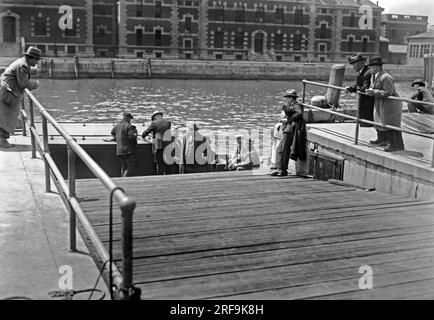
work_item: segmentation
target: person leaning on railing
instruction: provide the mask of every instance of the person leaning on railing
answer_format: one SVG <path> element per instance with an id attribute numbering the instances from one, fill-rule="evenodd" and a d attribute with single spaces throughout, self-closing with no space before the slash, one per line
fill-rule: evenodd
<path id="1" fill-rule="evenodd" d="M 415 92 L 410 98 L 410 99 L 427 102 L 434 103 L 434 98 L 430 91 L 426 86 L 422 79 L 416 79 L 411 85 L 411 86 Z M 418 112 L 428 114 L 434 114 L 434 106 L 422 104 L 410 103 L 409 101 L 408 106 L 408 110 L 410 113 L 414 113 Z"/>
<path id="2" fill-rule="evenodd" d="M 371 58 L 368 65 L 372 74 L 370 88 L 366 90 L 366 94 L 374 97 L 374 122 L 397 127 L 401 127 L 402 106 L 402 102 L 397 100 L 385 99 L 390 96 L 399 97 L 394 84 L 394 78 L 383 70 L 383 62 L 381 57 L 374 57 L 376 58 Z M 389 152 L 404 150 L 404 145 L 401 131 L 389 130 L 379 126 L 375 126 L 377 133 L 377 140 L 369 142 L 384 147 L 384 151 Z"/>
<path id="3" fill-rule="evenodd" d="M 10 148 L 14 146 L 7 141 L 7 140 L 14 131 L 18 122 L 18 117 L 20 110 L 20 105 L 24 90 L 25 89 L 33 90 L 39 88 L 39 82 L 36 80 L 31 80 L 31 67 L 36 66 L 39 60 L 42 59 L 42 51 L 35 47 L 30 46 L 24 56 L 18 59 L 8 66 L 0 77 L 0 148 Z"/>

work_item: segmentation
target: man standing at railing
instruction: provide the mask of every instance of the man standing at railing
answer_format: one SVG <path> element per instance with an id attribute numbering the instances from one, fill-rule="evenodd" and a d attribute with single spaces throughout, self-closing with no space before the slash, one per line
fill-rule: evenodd
<path id="1" fill-rule="evenodd" d="M 397 97 L 399 96 L 396 90 L 393 77 L 384 71 L 382 66 L 383 66 L 382 57 L 371 58 L 368 65 L 369 65 L 372 75 L 370 88 L 366 90 L 367 94 L 374 97 L 374 122 L 397 127 L 401 127 L 402 103 L 401 101 L 386 99 L 388 96 Z M 380 144 L 384 142 L 386 145 L 383 151 L 390 152 L 404 150 L 404 145 L 402 135 L 400 131 L 386 129 L 379 126 L 375 126 L 378 136 L 377 140 L 369 142 L 372 144 Z"/>
<path id="2" fill-rule="evenodd" d="M 121 164 L 121 176 L 126 177 L 131 176 L 135 168 L 136 164 L 135 151 L 137 143 L 137 139 L 138 133 L 136 127 L 131 124 L 132 114 L 128 112 L 123 112 L 123 119 L 115 125 L 111 132 L 113 139 L 104 141 L 116 141 L 116 154 L 120 160 Z"/>
<path id="3" fill-rule="evenodd" d="M 354 93 L 358 91 L 363 92 L 370 87 L 371 81 L 371 73 L 369 72 L 369 68 L 366 64 L 366 58 L 361 55 L 362 54 L 358 54 L 349 58 L 349 62 L 353 67 L 357 74 L 357 78 L 355 84 L 346 88 L 348 92 Z M 372 97 L 364 95 L 359 95 L 358 104 L 358 110 L 360 118 L 366 120 L 373 121 L 373 117 L 374 101 Z M 370 124 L 360 123 L 360 127 L 373 127 Z"/>
<path id="4" fill-rule="evenodd" d="M 24 90 L 25 89 L 33 90 L 39 88 L 39 81 L 30 79 L 31 73 L 31 67 L 35 67 L 41 58 L 42 52 L 37 47 L 30 46 L 24 56 L 24 57 L 18 59 L 9 66 L 0 77 L 0 148 L 9 148 L 14 147 L 7 140 L 14 131 L 18 121 L 18 116 L 20 112 L 20 106 Z"/>

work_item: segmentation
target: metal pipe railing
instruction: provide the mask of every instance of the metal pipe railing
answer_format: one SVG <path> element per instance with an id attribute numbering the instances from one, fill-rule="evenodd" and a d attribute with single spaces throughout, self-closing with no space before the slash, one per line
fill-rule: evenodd
<path id="1" fill-rule="evenodd" d="M 321 87 L 330 88 L 338 90 L 346 90 L 345 88 L 327 84 L 324 84 L 306 80 L 303 80 L 303 101 L 302 105 L 308 108 L 335 115 L 350 120 L 356 121 L 356 126 L 354 142 L 357 146 L 359 135 L 359 123 L 364 123 L 373 125 L 384 128 L 390 130 L 400 131 L 400 132 L 418 136 L 433 140 L 433 148 L 431 163 L 431 167 L 434 168 L 434 137 L 426 135 L 421 133 L 415 132 L 397 127 L 383 124 L 359 118 L 359 110 L 357 116 L 358 117 L 354 117 L 330 110 L 313 106 L 305 103 L 306 95 L 306 85 L 309 84 Z M 417 100 L 408 99 L 395 97 L 385 97 L 384 99 L 403 101 L 422 104 L 434 105 L 434 103 L 430 103 Z M 357 91 L 358 95 L 367 95 L 363 92 Z"/>
<path id="2" fill-rule="evenodd" d="M 119 206 L 122 214 L 122 254 L 123 274 L 122 276 L 114 262 L 111 266 L 113 272 L 110 276 L 113 278 L 113 282 L 118 290 L 117 295 L 118 298 L 130 298 L 125 292 L 130 292 L 133 285 L 132 265 L 133 251 L 132 236 L 133 232 L 132 223 L 132 218 L 136 203 L 131 199 L 127 197 L 123 191 L 119 189 L 105 172 L 47 111 L 39 102 L 27 88 L 25 92 L 29 99 L 29 107 L 30 119 L 27 119 L 27 115 L 24 110 L 22 115 L 29 123 L 29 128 L 31 133 L 32 149 L 32 158 L 36 158 L 36 150 L 38 146 L 44 161 L 45 167 L 46 190 L 49 191 L 51 182 L 51 173 L 56 179 L 56 185 L 58 185 L 68 202 L 70 215 L 70 251 L 76 251 L 76 222 L 77 216 L 86 231 L 97 251 L 100 257 L 104 262 L 109 260 L 109 254 L 82 210 L 79 202 L 76 197 L 75 187 L 76 175 L 76 156 L 78 155 L 85 164 L 108 190 L 113 193 L 114 198 L 119 202 Z M 68 151 L 68 187 L 49 152 L 48 133 L 48 121 L 55 128 L 64 139 L 67 145 Z M 34 105 L 38 108 L 42 116 L 43 141 L 39 140 L 39 136 L 34 124 Z M 110 267 L 106 265 L 104 270 L 108 271 Z M 111 292 L 114 288 L 109 288 Z"/>

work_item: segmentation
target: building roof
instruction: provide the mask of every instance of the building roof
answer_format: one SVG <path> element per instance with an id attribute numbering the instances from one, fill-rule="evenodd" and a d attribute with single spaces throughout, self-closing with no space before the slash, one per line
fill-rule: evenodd
<path id="1" fill-rule="evenodd" d="M 413 39 L 430 38 L 434 38 L 434 31 L 430 31 L 428 32 L 427 32 L 415 35 L 408 37 L 408 39 Z"/>
<path id="2" fill-rule="evenodd" d="M 337 6 L 344 6 L 357 7 L 363 5 L 368 5 L 374 8 L 375 9 L 384 9 L 373 2 L 368 0 L 315 0 L 316 3 L 319 4 Z"/>
<path id="3" fill-rule="evenodd" d="M 389 44 L 388 49 L 389 52 L 392 53 L 397 53 L 406 54 L 407 52 L 407 45 L 401 45 Z"/>
<path id="4" fill-rule="evenodd" d="M 391 41 L 387 38 L 383 36 L 380 36 L 379 38 L 380 42 L 389 42 Z"/>

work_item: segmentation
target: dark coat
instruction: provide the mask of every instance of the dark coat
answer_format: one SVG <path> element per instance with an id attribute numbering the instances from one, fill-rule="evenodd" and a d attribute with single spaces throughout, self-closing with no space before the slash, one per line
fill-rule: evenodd
<path id="1" fill-rule="evenodd" d="M 163 118 L 152 121 L 150 125 L 147 128 L 142 134 L 142 138 L 146 138 L 151 132 L 153 134 L 153 138 L 154 150 L 164 149 L 164 146 L 171 143 L 171 122 Z"/>
<path id="2" fill-rule="evenodd" d="M 135 150 L 135 146 L 134 139 L 137 139 L 137 131 L 136 127 L 131 124 L 130 122 L 124 119 L 115 125 L 110 134 L 115 138 L 116 142 L 116 155 L 123 155 L 132 154 Z"/>
<path id="3" fill-rule="evenodd" d="M 18 121 L 18 116 L 21 108 L 20 104 L 24 89 L 28 89 L 32 90 L 38 88 L 38 83 L 35 81 L 30 79 L 30 67 L 25 57 L 22 57 L 13 62 L 4 72 L 0 77 L 0 128 L 12 133 L 14 131 Z"/>
<path id="4" fill-rule="evenodd" d="M 371 73 L 368 66 L 365 66 L 357 76 L 356 83 L 348 88 L 348 91 L 354 93 L 357 91 L 365 92 L 365 90 L 369 88 L 371 84 Z M 359 104 L 359 114 L 360 118 L 366 120 L 373 121 L 373 117 L 374 101 L 373 97 L 365 95 L 359 95 L 358 106 Z"/>
<path id="5" fill-rule="evenodd" d="M 303 119 L 303 106 L 301 105 L 296 101 L 295 101 L 290 104 L 291 105 L 286 105 L 282 108 L 285 113 L 286 117 L 286 122 L 283 127 L 282 131 L 284 132 L 282 133 L 287 133 L 291 131 L 291 126 L 289 125 L 293 122 L 302 121 Z"/>

